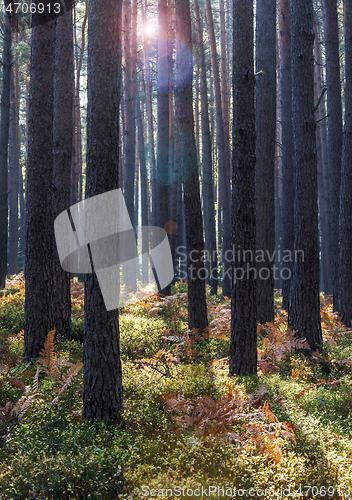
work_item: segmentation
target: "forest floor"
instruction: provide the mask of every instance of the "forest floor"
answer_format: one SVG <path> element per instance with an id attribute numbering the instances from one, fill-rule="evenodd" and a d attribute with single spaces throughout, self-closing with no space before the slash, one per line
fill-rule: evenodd
<path id="1" fill-rule="evenodd" d="M 280 307 L 280 295 L 275 296 L 276 317 L 274 323 L 258 326 L 258 377 L 228 377 L 228 362 L 230 327 L 230 301 L 208 296 L 210 327 L 202 337 L 187 330 L 187 285 L 178 282 L 171 297 L 155 296 L 120 309 L 120 328 L 124 397 L 124 422 L 119 427 L 87 422 L 82 417 L 83 372 L 82 367 L 83 315 L 83 284 L 72 283 L 73 341 L 54 344 L 52 332 L 36 365 L 23 363 L 24 281 L 20 275 L 10 278 L 6 292 L 0 295 L 0 499 L 83 499 L 220 498 L 349 498 L 352 487 L 352 330 L 347 330 L 333 313 L 330 297 L 320 296 L 324 343 L 322 350 L 307 357 L 304 341 L 296 340 L 287 325 L 286 313 Z"/>

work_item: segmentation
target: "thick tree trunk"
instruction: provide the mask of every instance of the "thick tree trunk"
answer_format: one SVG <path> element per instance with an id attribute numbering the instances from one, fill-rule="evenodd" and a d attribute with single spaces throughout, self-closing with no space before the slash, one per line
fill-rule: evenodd
<path id="1" fill-rule="evenodd" d="M 279 9 L 278 18 L 279 22 L 280 50 L 281 101 L 282 150 L 282 197 L 283 201 L 282 208 L 282 250 L 292 252 L 294 248 L 294 188 L 293 159 L 292 106 L 292 85 L 291 62 L 291 13 L 290 6 L 291 0 L 279 0 Z M 293 262 L 289 261 L 284 263 L 287 270 L 287 279 L 283 279 L 282 286 L 283 308 L 289 313 L 290 301 L 290 289 L 293 270 Z"/>
<path id="2" fill-rule="evenodd" d="M 217 295 L 218 272 L 217 267 L 216 233 L 215 220 L 214 185 L 213 175 L 212 156 L 212 149 L 209 119 L 209 107 L 205 56 L 203 36 L 203 29 L 199 9 L 198 0 L 195 0 L 195 6 L 197 25 L 200 62 L 201 119 L 202 153 L 202 191 L 204 219 L 205 247 L 205 251 L 209 254 L 210 258 L 207 262 L 207 268 L 209 275 L 209 280 L 211 287 L 211 295 Z"/>
<path id="3" fill-rule="evenodd" d="M 234 105 L 233 140 L 233 227 L 232 239 L 236 250 L 236 256 L 233 266 L 233 286 L 231 300 L 231 314 L 230 375 L 248 375 L 257 373 L 257 332 L 256 309 L 256 271 L 254 262 L 256 233 L 255 216 L 255 128 L 254 89 L 255 85 L 253 48 L 254 44 L 253 21 L 253 1 L 234 0 L 233 7 L 234 30 L 233 35 L 233 101 Z"/>
<path id="4" fill-rule="evenodd" d="M 10 14 L 6 12 L 6 7 L 10 2 L 5 0 L 4 5 L 5 9 L 4 18 L 4 37 L 2 63 L 3 69 L 2 75 L 3 81 L 1 100 L 0 142 L 0 288 L 5 288 L 5 284 L 7 267 L 8 217 L 8 169 L 7 165 L 8 153 L 9 125 L 10 103 L 11 79 L 11 23 Z"/>
<path id="5" fill-rule="evenodd" d="M 50 15 L 35 13 L 33 17 L 33 24 L 38 23 L 32 30 L 31 39 L 31 60 L 29 106 L 27 183 L 26 200 L 26 259 L 25 263 L 26 281 L 24 348 L 24 357 L 28 359 L 37 358 L 42 348 L 48 334 L 53 328 L 52 293 L 53 284 L 52 279 L 52 250 L 54 241 L 52 214 L 51 215 L 52 201 L 53 143 L 53 95 L 54 73 L 55 21 L 50 19 Z M 54 1 L 49 4 L 52 11 Z"/>
<path id="6" fill-rule="evenodd" d="M 73 124 L 74 80 L 72 8 L 57 19 L 56 30 L 55 63 L 54 90 L 54 155 L 52 205 L 53 221 L 63 211 L 67 209 L 70 203 L 70 176 L 72 160 Z M 62 269 L 56 247 L 53 248 L 53 307 L 54 323 L 57 339 L 71 340 L 71 307 L 70 284 L 70 274 Z"/>
<path id="7" fill-rule="evenodd" d="M 175 92 L 176 110 L 176 116 L 178 128 L 180 152 L 179 157 L 179 164 L 182 175 L 188 174 L 184 184 L 184 194 L 188 279 L 188 321 L 189 329 L 197 329 L 201 332 L 208 325 L 204 270 L 201 258 L 204 249 L 202 217 L 198 175 L 197 155 L 194 131 L 194 119 L 192 109 L 192 81 L 191 77 L 185 85 L 177 87 Z M 176 66 L 176 78 L 178 82 L 184 78 L 185 72 L 192 64 L 192 36 L 189 0 L 175 0 L 177 23 Z"/>
<path id="8" fill-rule="evenodd" d="M 326 64 L 327 106 L 328 120 L 328 158 L 330 185 L 331 227 L 332 259 L 333 290 L 334 310 L 338 311 L 338 257 L 340 194 L 341 166 L 342 144 L 342 115 L 341 92 L 340 70 L 339 55 L 339 40 L 337 6 L 337 0 L 324 0 L 324 30 L 325 42 Z"/>
<path id="9" fill-rule="evenodd" d="M 89 0 L 88 53 L 88 98 L 87 121 L 87 159 L 86 198 L 87 198 L 118 188 L 119 140 L 119 109 L 120 99 L 121 53 L 120 27 L 121 19 L 121 0 Z M 88 274 L 85 283 L 84 365 L 83 415 L 90 420 L 116 421 L 122 408 L 122 378 L 120 356 L 118 310 L 107 311 L 105 306 L 96 275 Z"/>
<path id="10" fill-rule="evenodd" d="M 275 165 L 276 121 L 276 0 L 257 0 L 256 23 L 256 71 L 264 71 L 256 80 L 256 212 L 256 247 L 264 255 L 263 260 L 257 263 L 257 321 L 262 324 L 273 321 L 274 315 L 274 270 L 275 260 L 269 256 L 275 255 L 275 181 L 274 177 Z"/>
<path id="11" fill-rule="evenodd" d="M 217 146 L 218 152 L 218 160 L 219 182 L 221 189 L 222 225 L 222 237 L 223 241 L 222 248 L 222 261 L 223 267 L 222 271 L 223 281 L 223 296 L 230 297 L 231 291 L 231 261 L 229 255 L 231 248 L 231 236 L 229 228 L 231 227 L 231 209 L 230 168 L 227 162 L 229 156 L 226 152 L 226 142 L 224 128 L 224 122 L 219 67 L 217 58 L 216 43 L 212 10 L 211 4 L 210 0 L 206 0 L 206 10 L 209 34 L 214 82 L 214 88 L 216 112 Z"/>
<path id="12" fill-rule="evenodd" d="M 313 45 L 314 41 L 313 20 L 313 0 L 292 0 L 292 97 L 293 119 L 295 208 L 294 225 L 295 236 L 294 245 L 294 271 L 291 288 L 291 302 L 289 323 L 297 333 L 297 337 L 305 337 L 312 351 L 322 346 L 322 336 L 320 316 L 319 285 L 318 207 L 317 194 L 316 125 L 314 111 L 314 68 Z"/>
<path id="13" fill-rule="evenodd" d="M 345 0 L 345 73 L 346 77 L 345 86 L 345 126 L 343 142 L 342 170 L 341 183 L 339 242 L 340 253 L 339 256 L 339 313 L 343 322 L 347 327 L 351 327 L 352 315 L 352 221 L 351 217 L 352 211 L 352 0 Z"/>

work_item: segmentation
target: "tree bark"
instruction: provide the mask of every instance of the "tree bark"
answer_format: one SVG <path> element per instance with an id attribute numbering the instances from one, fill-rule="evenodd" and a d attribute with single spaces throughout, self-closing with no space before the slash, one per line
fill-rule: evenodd
<path id="1" fill-rule="evenodd" d="M 291 0 L 279 0 L 279 14 L 280 60 L 281 94 L 281 115 L 282 137 L 282 197 L 284 201 L 282 205 L 282 250 L 292 252 L 293 255 L 294 245 L 294 184 L 293 161 L 293 143 L 292 120 L 292 84 L 291 61 L 291 12 L 290 8 Z M 289 313 L 290 301 L 290 293 L 291 279 L 293 271 L 293 262 L 287 261 L 284 266 L 288 268 L 287 279 L 283 279 L 282 286 L 283 308 Z"/>
<path id="2" fill-rule="evenodd" d="M 231 291 L 231 260 L 227 257 L 231 249 L 231 235 L 229 229 L 231 225 L 231 201 L 230 178 L 229 173 L 230 169 L 227 163 L 226 144 L 224 129 L 224 122 L 221 89 L 218 60 L 217 59 L 216 43 L 212 10 L 210 0 L 206 0 L 206 10 L 208 25 L 213 73 L 216 114 L 218 160 L 219 182 L 221 189 L 222 225 L 222 237 L 223 241 L 222 250 L 222 258 L 223 296 L 230 297 Z"/>
<path id="3" fill-rule="evenodd" d="M 269 256 L 275 255 L 275 180 L 274 176 L 275 168 L 276 120 L 276 0 L 257 0 L 256 23 L 256 71 L 263 71 L 262 75 L 258 76 L 256 80 L 256 246 L 258 250 L 263 251 L 264 257 L 263 262 L 258 262 L 257 291 L 257 321 L 261 324 L 273 321 L 274 315 L 274 270 L 275 260 Z"/>
<path id="4" fill-rule="evenodd" d="M 67 209 L 70 203 L 70 177 L 72 160 L 73 128 L 74 81 L 73 36 L 72 9 L 70 9 L 57 19 L 56 29 L 55 63 L 54 86 L 54 157 L 53 176 L 52 205 L 53 221 L 63 211 Z M 53 252 L 53 306 L 54 324 L 56 331 L 56 339 L 71 340 L 71 307 L 70 284 L 70 274 L 62 269 L 56 247 L 54 245 Z"/>
<path id="5" fill-rule="evenodd" d="M 188 272 L 188 320 L 189 330 L 196 329 L 202 331 L 208 326 L 205 286 L 205 278 L 203 270 L 203 263 L 201 259 L 204 249 L 202 217 L 198 175 L 197 155 L 194 131 L 194 120 L 192 104 L 192 77 L 186 84 L 178 86 L 175 91 L 176 113 L 179 145 L 180 149 L 179 156 L 180 170 L 184 176 L 188 172 L 187 178 L 184 183 L 185 222 Z M 177 23 L 176 68 L 177 81 L 181 81 L 185 71 L 191 64 L 192 36 L 189 0 L 175 0 Z"/>
<path id="6" fill-rule="evenodd" d="M 218 272 L 217 265 L 216 233 L 215 220 L 214 186 L 212 157 L 212 148 L 210 131 L 208 94 L 206 68 L 203 34 L 203 30 L 199 7 L 198 0 L 194 0 L 197 24 L 200 62 L 201 98 L 201 125 L 202 147 L 202 172 L 203 170 L 202 183 L 203 207 L 204 217 L 205 249 L 211 257 L 207 263 L 207 269 L 210 275 L 211 295 L 217 295 Z"/>
<path id="7" fill-rule="evenodd" d="M 11 90 L 10 113 L 9 146 L 9 266 L 8 271 L 10 275 L 17 274 L 18 272 L 18 256 L 19 242 L 18 205 L 19 183 L 19 151 L 20 145 L 18 139 L 17 130 L 19 122 L 19 117 L 17 113 L 16 91 L 15 90 L 17 84 L 16 79 L 16 67 L 19 63 L 15 60 L 12 67 Z"/>
<path id="8" fill-rule="evenodd" d="M 86 198 L 87 198 L 118 188 L 120 83 L 121 73 L 121 41 L 120 36 L 122 0 L 89 0 L 88 47 L 88 86 Z M 120 355 L 118 309 L 107 312 L 96 275 L 88 274 L 85 281 L 84 365 L 83 415 L 90 420 L 102 420 L 106 422 L 112 422 L 117 420 L 122 409 L 122 379 Z"/>
<path id="9" fill-rule="evenodd" d="M 351 217 L 352 211 L 352 0 L 345 0 L 345 73 L 346 77 L 345 84 L 345 125 L 343 141 L 342 169 L 341 182 L 339 242 L 339 313 L 343 322 L 347 327 L 351 327 L 352 315 L 352 221 Z"/>
<path id="10" fill-rule="evenodd" d="M 342 142 L 342 115 L 341 92 L 340 70 L 339 55 L 339 40 L 337 6 L 337 0 L 324 0 L 324 30 L 325 42 L 326 64 L 327 106 L 328 120 L 328 165 L 329 165 L 331 221 L 332 265 L 334 310 L 338 312 L 338 285 L 339 281 L 338 272 L 338 257 L 340 194 L 341 168 Z"/>
<path id="11" fill-rule="evenodd" d="M 256 245 L 255 194 L 255 121 L 254 98 L 255 86 L 253 45 L 254 47 L 253 18 L 253 1 L 234 0 L 233 7 L 233 101 L 234 105 L 233 114 L 234 118 L 233 127 L 233 192 L 232 211 L 233 215 L 232 238 L 236 253 L 236 258 L 233 264 L 233 284 L 231 300 L 231 331 L 229 375 L 247 375 L 257 373 L 257 341 L 256 300 L 256 269 L 253 261 Z"/>
<path id="12" fill-rule="evenodd" d="M 322 334 L 320 316 L 319 285 L 318 207 L 317 194 L 316 123 L 314 113 L 314 68 L 313 45 L 314 41 L 313 20 L 313 0 L 292 0 L 292 98 L 293 120 L 294 156 L 294 169 L 295 205 L 294 228 L 295 235 L 294 244 L 294 271 L 291 288 L 291 302 L 289 323 L 295 330 L 298 337 L 305 338 L 308 342 L 311 350 L 315 350 L 322 345 Z"/>
<path id="13" fill-rule="evenodd" d="M 170 218 L 170 185 L 173 180 L 171 177 L 169 157 L 170 124 L 169 109 L 169 92 L 171 91 L 170 72 L 170 51 L 168 33 L 169 35 L 169 6 L 167 0 L 158 0 L 158 83 L 157 106 L 157 161 L 155 181 L 156 193 L 156 225 L 163 228 L 165 224 Z M 165 295 L 170 295 L 171 291 L 170 285 L 161 290 L 158 283 L 159 291 Z"/>
<path id="14" fill-rule="evenodd" d="M 31 57 L 30 80 L 28 138 L 27 188 L 26 195 L 26 259 L 25 263 L 26 281 L 25 318 L 24 343 L 24 358 L 31 359 L 38 357 L 48 334 L 53 328 L 52 291 L 52 252 L 54 235 L 51 209 L 52 205 L 53 142 L 53 94 L 54 74 L 55 22 L 48 13 L 41 14 L 37 13 L 32 16 L 33 24 L 31 39 Z M 53 12 L 53 0 L 49 4 Z"/>
<path id="15" fill-rule="evenodd" d="M 11 80 L 11 15 L 5 10 L 10 1 L 4 1 L 4 36 L 2 64 L 3 68 L 3 82 L 1 100 L 0 142 L 0 288 L 5 288 L 5 284 L 7 267 L 8 217 L 8 169 L 7 165 L 8 153 L 9 127 L 10 102 Z"/>

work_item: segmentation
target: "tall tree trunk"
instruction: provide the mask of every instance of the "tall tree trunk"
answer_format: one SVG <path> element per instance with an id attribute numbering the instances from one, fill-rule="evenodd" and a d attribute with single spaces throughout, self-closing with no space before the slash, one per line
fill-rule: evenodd
<path id="1" fill-rule="evenodd" d="M 87 198 L 118 188 L 120 79 L 121 77 L 121 44 L 119 27 L 121 22 L 121 0 L 89 0 L 88 51 L 88 86 L 86 198 Z M 90 274 L 86 276 L 85 287 L 84 363 L 83 415 L 90 420 L 116 421 L 122 408 L 122 377 L 120 355 L 118 309 L 107 311 L 105 306 L 96 275 Z"/>
<path id="2" fill-rule="evenodd" d="M 202 217 L 198 174 L 197 155 L 194 131 L 194 118 L 192 110 L 192 78 L 187 83 L 176 88 L 175 95 L 180 151 L 179 155 L 180 169 L 182 176 L 188 174 L 184 184 L 184 194 L 188 279 L 188 324 L 190 330 L 197 329 L 201 332 L 208 326 L 205 286 L 205 279 L 202 259 L 201 258 L 204 250 Z M 177 81 L 184 80 L 185 71 L 192 67 L 192 33 L 189 0 L 175 0 L 177 23 L 176 68 Z"/>
<path id="3" fill-rule="evenodd" d="M 15 61 L 14 60 L 12 68 L 11 89 L 9 143 L 9 268 L 8 270 L 11 275 L 18 273 L 18 245 L 19 241 L 18 206 L 19 182 L 19 146 L 17 131 L 19 120 L 17 112 L 16 93 L 15 88 L 17 84 L 16 80 L 15 69 L 19 62 Z"/>
<path id="4" fill-rule="evenodd" d="M 281 98 L 281 116 L 282 138 L 282 197 L 283 201 L 282 208 L 282 250 L 292 252 L 293 255 L 294 245 L 294 193 L 293 150 L 292 113 L 292 84 L 291 61 L 291 12 L 290 8 L 291 0 L 279 0 L 279 11 L 278 16 L 279 20 L 280 54 Z M 289 261 L 284 263 L 287 270 L 287 279 L 283 279 L 282 286 L 283 308 L 289 313 L 290 301 L 290 289 L 293 270 L 293 262 Z"/>
<path id="5" fill-rule="evenodd" d="M 328 158 L 330 183 L 331 229 L 332 255 L 333 291 L 334 310 L 338 311 L 338 242 L 340 199 L 341 164 L 342 146 L 342 115 L 341 92 L 340 70 L 339 55 L 339 40 L 337 6 L 337 0 L 324 0 L 324 30 L 325 42 L 326 64 L 327 106 L 328 120 Z"/>
<path id="6" fill-rule="evenodd" d="M 211 295 L 217 295 L 217 284 L 218 280 L 217 263 L 216 235 L 215 218 L 214 185 L 212 159 L 212 149 L 209 119 L 209 107 L 205 56 L 203 36 L 203 30 L 199 7 L 198 0 L 194 0 L 197 24 L 200 62 L 201 96 L 201 125 L 202 147 L 202 180 L 203 182 L 202 187 L 204 222 L 205 244 L 205 249 L 209 254 L 209 259 L 207 262 L 207 269 L 210 277 Z"/>
<path id="7" fill-rule="evenodd" d="M 157 147 L 156 188 L 156 225 L 163 228 L 165 224 L 170 218 L 170 185 L 172 181 L 171 176 L 169 160 L 169 144 L 170 134 L 169 105 L 170 79 L 170 50 L 168 34 L 169 34 L 169 8 L 167 0 L 158 0 L 158 84 L 157 107 L 157 122 L 158 126 Z M 170 284 L 164 289 L 158 291 L 166 295 L 170 295 Z"/>
<path id="8" fill-rule="evenodd" d="M 231 250 L 231 236 L 229 228 L 231 227 L 231 197 L 230 184 L 229 167 L 227 163 L 226 144 L 224 129 L 223 111 L 221 89 L 216 47 L 216 43 L 212 10 L 210 0 L 206 0 L 206 9 L 209 33 L 211 52 L 211 56 L 213 72 L 216 113 L 217 143 L 218 149 L 218 159 L 219 181 L 221 189 L 222 225 L 222 231 L 223 243 L 222 247 L 223 279 L 223 296 L 229 297 L 231 293 L 231 259 L 228 257 Z"/>
<path id="9" fill-rule="evenodd" d="M 6 0 L 4 2 L 4 37 L 2 62 L 3 70 L 2 74 L 3 82 L 1 100 L 0 142 L 0 288 L 4 288 L 5 284 L 7 267 L 8 215 L 8 169 L 7 165 L 8 153 L 9 127 L 10 103 L 11 79 L 11 15 L 5 11 L 10 2 Z"/>
<path id="10" fill-rule="evenodd" d="M 314 113 L 314 68 L 313 45 L 314 41 L 313 20 L 313 0 L 292 0 L 292 97 L 294 152 L 294 175 L 295 201 L 294 230 L 295 234 L 294 245 L 294 271 L 291 288 L 291 302 L 289 322 L 297 333 L 297 337 L 304 337 L 308 342 L 311 350 L 315 350 L 322 345 L 322 334 L 320 316 L 319 285 L 318 207 L 317 200 L 317 167 L 316 144 L 316 125 Z"/>
<path id="11" fill-rule="evenodd" d="M 135 166 L 135 90 L 135 81 L 133 81 L 133 74 L 134 70 L 133 66 L 135 62 L 132 52 L 131 19 L 131 0 L 124 0 L 124 69 L 125 67 L 124 81 L 125 115 L 124 157 L 125 170 L 124 175 L 124 196 L 131 221 L 134 221 L 134 188 Z"/>
<path id="12" fill-rule="evenodd" d="M 148 146 L 151 177 L 152 205 L 152 225 L 156 225 L 155 214 L 156 216 L 156 205 L 155 182 L 156 161 L 155 156 L 154 131 L 153 120 L 153 111 L 151 87 L 150 63 L 149 58 L 148 40 L 147 39 L 146 31 L 144 31 L 144 63 L 145 71 L 146 93 L 146 106 L 147 116 L 148 138 Z M 145 0 L 145 4 L 142 3 L 142 21 L 145 26 L 147 19 L 146 15 L 147 9 L 147 0 Z"/>
<path id="13" fill-rule="evenodd" d="M 317 27 L 317 21 L 315 15 L 314 26 L 315 38 L 314 43 L 315 65 L 315 102 L 317 126 L 317 149 L 318 171 L 318 190 L 319 212 L 320 242 L 321 266 L 321 289 L 328 294 L 332 293 L 331 256 L 330 223 L 330 212 L 329 208 L 330 200 L 327 196 L 326 186 L 324 180 L 324 169 L 326 169 L 326 164 L 327 160 L 326 155 L 327 150 L 326 145 L 326 116 L 323 95 L 326 89 L 323 85 L 321 76 L 322 68 L 322 62 L 321 51 Z"/>
<path id="14" fill-rule="evenodd" d="M 63 211 L 67 209 L 70 203 L 70 176 L 72 160 L 73 126 L 74 78 L 72 9 L 70 9 L 57 19 L 56 28 L 55 63 L 54 88 L 54 159 L 53 174 L 52 211 L 54 220 Z M 71 340 L 71 307 L 70 284 L 70 274 L 62 269 L 56 247 L 53 250 L 53 307 L 54 323 L 57 339 Z"/>
<path id="15" fill-rule="evenodd" d="M 27 183 L 26 200 L 26 259 L 25 263 L 26 279 L 25 319 L 24 342 L 24 357 L 28 359 L 37 358 L 45 342 L 48 332 L 53 329 L 52 290 L 52 267 L 53 223 L 51 215 L 52 201 L 53 143 L 53 94 L 54 74 L 55 22 L 48 13 L 41 14 L 35 13 L 32 18 L 33 26 L 31 37 L 31 60 L 29 106 Z M 54 0 L 47 4 L 53 9 Z"/>
<path id="16" fill-rule="evenodd" d="M 73 4 L 74 22 L 74 42 L 76 66 L 76 77 L 74 94 L 73 127 L 73 148 L 71 174 L 71 192 L 70 194 L 71 204 L 77 203 L 82 197 L 82 143 L 81 120 L 80 93 L 80 82 L 85 46 L 85 38 L 88 15 L 88 0 L 85 1 L 85 13 L 82 24 L 81 33 L 81 43 L 80 52 L 77 42 L 76 8 Z"/>
<path id="17" fill-rule="evenodd" d="M 256 217 L 256 246 L 259 251 L 263 251 L 264 257 L 262 262 L 258 262 L 257 291 L 257 321 L 262 324 L 273 321 L 274 315 L 274 270 L 275 260 L 269 257 L 275 254 L 275 181 L 274 177 L 275 165 L 276 121 L 276 0 L 257 0 L 256 21 L 256 71 L 264 71 L 256 80 Z"/>
<path id="18" fill-rule="evenodd" d="M 220 60 L 221 82 L 221 92 L 223 116 L 225 147 L 226 163 L 228 170 L 228 178 L 231 179 L 231 162 L 230 139 L 230 106 L 229 83 L 229 69 L 228 65 L 226 28 L 225 9 L 225 0 L 219 0 L 220 28 Z"/>
<path id="19" fill-rule="evenodd" d="M 343 142 L 340 210 L 339 245 L 340 250 L 339 259 L 339 312 L 342 320 L 347 327 L 351 327 L 352 315 L 352 221 L 351 217 L 352 211 L 352 0 L 345 0 L 345 73 L 346 77 L 345 84 L 345 126 Z"/>
<path id="20" fill-rule="evenodd" d="M 142 226 L 148 226 L 148 197 L 147 192 L 148 178 L 145 152 L 144 129 L 144 122 L 142 114 L 140 99 L 140 89 L 138 88 L 136 95 L 136 113 L 138 128 L 138 137 L 139 159 L 139 163 L 141 186 L 141 216 Z M 143 261 L 142 274 L 141 278 L 143 283 L 148 281 L 148 269 L 147 262 Z M 148 232 L 143 232 L 143 237 L 144 239 L 142 243 L 143 248 L 149 248 Z"/>
<path id="21" fill-rule="evenodd" d="M 233 140 L 233 243 L 236 249 L 236 258 L 233 264 L 234 280 L 231 299 L 231 314 L 230 375 L 248 375 L 257 373 L 257 332 L 256 309 L 256 271 L 253 259 L 256 247 L 255 194 L 255 123 L 254 94 L 255 90 L 254 65 L 253 1 L 234 0 L 233 7 L 234 30 L 233 35 L 233 101 L 234 105 Z"/>

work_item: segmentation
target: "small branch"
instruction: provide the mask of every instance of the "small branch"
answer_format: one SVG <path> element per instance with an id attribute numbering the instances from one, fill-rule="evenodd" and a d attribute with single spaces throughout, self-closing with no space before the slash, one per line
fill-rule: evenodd
<path id="1" fill-rule="evenodd" d="M 259 76 L 264 75 L 264 71 L 262 70 L 259 71 L 254 74 L 254 77 L 258 77 Z"/>
<path id="2" fill-rule="evenodd" d="M 326 116 L 322 118 L 315 122 L 318 123 L 319 123 L 319 122 L 324 120 L 325 119 L 329 117 L 329 114 L 326 115 Z"/>
<path id="3" fill-rule="evenodd" d="M 318 100 L 314 108 L 314 112 L 316 112 L 318 109 L 322 99 L 325 94 L 327 90 L 327 89 L 328 88 L 324 87 Z"/>

